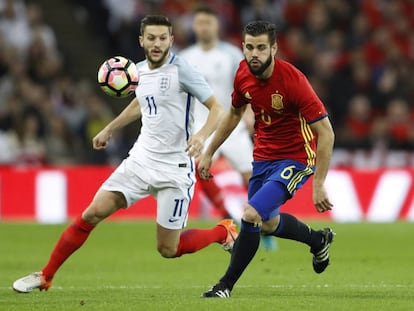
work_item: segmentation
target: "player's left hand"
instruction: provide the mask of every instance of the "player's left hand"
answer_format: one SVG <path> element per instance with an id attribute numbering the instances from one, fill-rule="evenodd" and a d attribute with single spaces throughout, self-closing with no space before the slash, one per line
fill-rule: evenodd
<path id="1" fill-rule="evenodd" d="M 190 157 L 194 157 L 196 158 L 200 156 L 203 150 L 204 146 L 204 141 L 200 136 L 196 135 L 192 135 L 188 140 L 186 149 L 185 150 Z"/>
<path id="2" fill-rule="evenodd" d="M 314 204 L 318 212 L 322 213 L 331 210 L 333 206 L 329 199 L 325 189 L 324 186 L 320 186 L 314 185 L 313 190 L 313 198 Z"/>
<path id="3" fill-rule="evenodd" d="M 199 174 L 199 175 L 202 179 L 207 180 L 213 177 L 214 176 L 210 173 L 210 169 L 212 162 L 212 157 L 205 154 L 203 154 L 198 160 L 197 167 Z"/>

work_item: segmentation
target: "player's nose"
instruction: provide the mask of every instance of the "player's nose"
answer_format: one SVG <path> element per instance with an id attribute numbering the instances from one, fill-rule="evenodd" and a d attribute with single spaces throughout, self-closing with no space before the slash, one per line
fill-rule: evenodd
<path id="1" fill-rule="evenodd" d="M 260 51 L 256 48 L 255 48 L 252 50 L 252 54 L 251 54 L 253 58 L 258 58 L 259 52 Z"/>
<path id="2" fill-rule="evenodd" d="M 156 47 L 160 47 L 161 45 L 161 40 L 159 39 L 155 39 L 154 42 L 154 46 Z"/>

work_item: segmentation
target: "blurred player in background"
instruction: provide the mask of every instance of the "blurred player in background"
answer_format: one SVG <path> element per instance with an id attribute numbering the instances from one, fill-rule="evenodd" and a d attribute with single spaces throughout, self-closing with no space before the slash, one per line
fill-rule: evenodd
<path id="1" fill-rule="evenodd" d="M 195 174 L 194 157 L 199 156 L 205 141 L 215 129 L 222 113 L 221 106 L 202 75 L 197 72 L 186 62 L 169 51 L 173 42 L 171 22 L 165 16 L 149 15 L 141 21 L 140 45 L 144 50 L 147 59 L 137 64 L 140 74 L 140 81 L 136 92 L 136 96 L 124 110 L 98 134 L 93 139 L 93 148 L 98 149 L 106 148 L 113 132 L 142 117 L 142 126 L 140 134 L 129 155 L 102 185 L 91 203 L 79 217 L 64 231 L 53 250 L 48 263 L 40 272 L 33 273 L 14 282 L 13 287 L 16 291 L 26 293 L 36 288 L 47 290 L 51 285 L 53 277 L 59 268 L 72 253 L 81 247 L 97 224 L 120 209 L 127 208 L 137 201 L 151 194 L 157 199 L 157 249 L 163 257 L 172 258 L 197 251 L 215 242 L 222 244 L 229 251 L 237 234 L 232 220 L 223 220 L 216 226 L 210 229 L 192 229 L 181 231 L 186 225 L 189 205 L 194 191 Z M 193 118 L 194 96 L 209 109 L 207 120 L 197 132 L 193 132 Z"/>
<path id="2" fill-rule="evenodd" d="M 223 105 L 224 110 L 227 111 L 231 105 L 231 95 L 233 88 L 233 82 L 235 74 L 240 62 L 244 58 L 241 50 L 235 46 L 226 42 L 221 41 L 219 37 L 220 27 L 218 13 L 208 6 L 200 6 L 193 11 L 193 29 L 196 39 L 196 43 L 182 51 L 180 55 L 196 67 L 196 69 L 202 73 L 213 90 L 214 94 Z M 251 174 L 253 158 L 253 145 L 250 133 L 248 129 L 248 123 L 254 123 L 252 111 L 250 109 L 247 114 L 245 113 L 242 119 L 229 137 L 220 147 L 215 156 L 223 155 L 229 161 L 233 168 L 240 173 L 245 187 L 247 188 Z M 236 220 L 240 220 L 240 214 L 233 211 L 226 206 L 224 200 L 224 196 L 220 188 L 213 179 L 205 180 L 198 178 L 199 184 L 202 190 L 215 208 L 219 210 L 222 217 L 232 216 Z M 194 113 L 196 130 L 200 129 L 208 118 L 208 109 L 201 105 L 196 105 Z M 276 241 L 270 238 L 264 237 L 264 247 L 269 250 L 276 249 Z M 209 139 L 205 145 L 208 146 Z"/>
<path id="3" fill-rule="evenodd" d="M 275 25 L 265 21 L 255 21 L 246 25 L 243 36 L 243 51 L 246 58 L 240 65 L 235 77 L 231 108 L 225 115 L 199 163 L 199 171 L 201 178 L 211 178 L 210 169 L 213 154 L 229 135 L 241 119 L 247 104 L 251 104 L 255 117 L 254 158 L 252 177 L 249 184 L 248 200 L 242 219 L 240 234 L 234 245 L 230 263 L 226 272 L 219 282 L 208 291 L 203 293 L 203 297 L 230 297 L 231 290 L 257 251 L 260 241 L 260 233 L 293 240 L 307 244 L 313 256 L 312 264 L 315 273 L 322 273 L 329 264 L 329 250 L 334 234 L 330 228 L 315 231 L 292 215 L 280 212 L 280 208 L 314 173 L 313 188 L 313 202 L 318 212 L 325 212 L 331 209 L 332 205 L 325 191 L 324 183 L 328 170 L 334 142 L 334 134 L 325 107 L 315 93 L 305 76 L 291 64 L 275 58 L 277 50 Z"/>

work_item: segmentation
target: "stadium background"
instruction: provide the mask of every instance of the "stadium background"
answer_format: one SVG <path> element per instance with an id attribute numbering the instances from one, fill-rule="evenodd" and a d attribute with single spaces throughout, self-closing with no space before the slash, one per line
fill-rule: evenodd
<path id="1" fill-rule="evenodd" d="M 414 81 L 413 77 L 414 51 L 414 0 L 393 1 L 377 0 L 346 1 L 342 0 L 308 1 L 304 0 L 268 1 L 200 1 L 74 0 L 38 1 L 0 0 L 0 220 L 35 220 L 48 223 L 63 222 L 80 212 L 90 200 L 97 187 L 126 154 L 135 139 L 140 124 L 133 124 L 117 134 L 106 151 L 94 152 L 90 145 L 91 138 L 127 104 L 129 100 L 114 100 L 104 95 L 98 88 L 95 78 L 97 68 L 108 56 L 123 55 L 137 61 L 144 57 L 136 41 L 140 18 L 149 12 L 168 15 L 174 23 L 175 47 L 176 52 L 192 43 L 194 39 L 191 34 L 191 9 L 199 3 L 209 4 L 219 12 L 222 25 L 222 38 L 240 46 L 241 27 L 249 20 L 261 18 L 275 22 L 279 28 L 279 56 L 293 63 L 306 74 L 328 109 L 336 131 L 336 142 L 332 166 L 326 185 L 336 207 L 331 214 L 322 216 L 315 213 L 311 205 L 309 183 L 286 208 L 296 209 L 294 213 L 307 218 L 327 217 L 337 221 L 393 221 L 399 219 L 414 221 Z M 236 208 L 242 204 L 245 196 L 238 177 L 222 160 L 215 166 L 216 177 L 226 192 L 226 202 Z M 129 211 L 116 217 L 153 217 L 154 200 L 148 199 Z M 214 210 L 197 194 L 191 210 L 191 217 L 214 217 Z"/>

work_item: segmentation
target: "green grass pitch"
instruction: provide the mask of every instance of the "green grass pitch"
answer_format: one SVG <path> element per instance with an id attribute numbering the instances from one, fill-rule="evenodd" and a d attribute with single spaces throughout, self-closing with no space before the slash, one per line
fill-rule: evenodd
<path id="1" fill-rule="evenodd" d="M 59 225 L 48 225 L 0 223 L 0 310 L 14 311 L 33 310 L 123 310 L 210 310 L 377 310 L 414 310 L 414 223 L 368 224 L 311 223 L 312 227 L 332 226 L 337 234 L 331 249 L 331 264 L 323 274 L 318 275 L 313 272 L 311 265 L 311 255 L 306 245 L 284 240 L 278 240 L 279 251 L 270 252 L 260 249 L 255 258 L 233 290 L 231 299 L 201 299 L 200 294 L 214 284 L 224 272 L 229 260 L 229 254 L 223 251 L 217 243 L 195 254 L 185 255 L 177 259 L 164 259 L 157 253 L 155 245 L 155 224 L 151 222 L 113 222 L 107 221 L 97 228 L 83 247 L 68 260 L 55 277 L 53 287 L 47 292 L 35 291 L 29 294 L 19 294 L 12 291 L 11 284 L 17 278 L 39 269 L 44 265 L 57 238 L 65 226 Z M 190 221 L 189 227 L 209 227 L 213 223 Z"/>

